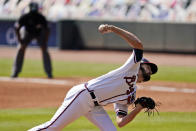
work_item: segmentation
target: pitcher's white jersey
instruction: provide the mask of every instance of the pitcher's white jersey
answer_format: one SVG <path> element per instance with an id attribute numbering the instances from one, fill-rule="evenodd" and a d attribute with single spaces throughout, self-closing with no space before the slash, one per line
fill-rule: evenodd
<path id="1" fill-rule="evenodd" d="M 130 104 L 134 101 L 136 89 L 137 88 L 136 86 L 137 76 L 140 64 L 141 63 L 136 61 L 136 57 L 135 50 L 133 50 L 133 52 L 131 56 L 129 58 L 124 65 L 119 68 L 108 73 L 95 79 L 88 81 L 88 85 L 87 86 L 89 90 L 93 90 L 95 94 L 100 105 L 106 105 L 110 103 Z"/>

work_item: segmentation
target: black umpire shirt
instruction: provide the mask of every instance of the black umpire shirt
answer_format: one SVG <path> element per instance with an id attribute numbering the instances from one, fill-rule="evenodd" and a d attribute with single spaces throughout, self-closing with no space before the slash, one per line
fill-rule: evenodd
<path id="1" fill-rule="evenodd" d="M 41 14 L 38 12 L 30 12 L 28 13 L 23 15 L 19 18 L 19 22 L 18 20 L 20 26 L 25 26 L 27 32 L 28 32 L 33 35 L 39 35 L 39 34 L 43 28 L 46 29 L 48 27 L 46 18 Z"/>

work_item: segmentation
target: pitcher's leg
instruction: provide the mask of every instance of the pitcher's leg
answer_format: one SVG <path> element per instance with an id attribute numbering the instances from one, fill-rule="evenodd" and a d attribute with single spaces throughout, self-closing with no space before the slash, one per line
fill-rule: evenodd
<path id="1" fill-rule="evenodd" d="M 45 123 L 31 129 L 28 131 L 59 131 L 66 126 L 81 116 L 85 113 L 85 110 L 83 109 L 81 109 L 81 103 L 82 105 L 80 98 L 81 100 L 84 96 L 80 95 L 86 90 L 83 90 L 77 94 L 76 97 L 70 98 L 69 99 L 64 101 L 63 103 L 52 118 L 51 120 Z"/>
<path id="2" fill-rule="evenodd" d="M 97 106 L 99 107 L 94 107 L 96 108 L 92 111 L 86 114 L 85 117 L 87 118 L 102 131 L 117 131 L 117 130 L 113 123 L 112 122 L 112 121 L 105 110 L 101 107 Z"/>

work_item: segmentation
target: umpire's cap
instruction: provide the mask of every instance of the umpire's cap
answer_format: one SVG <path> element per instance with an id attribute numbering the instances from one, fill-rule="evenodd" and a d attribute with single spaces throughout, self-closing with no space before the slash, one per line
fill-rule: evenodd
<path id="1" fill-rule="evenodd" d="M 29 5 L 30 11 L 38 11 L 39 7 L 38 3 L 35 2 L 31 2 Z"/>
<path id="2" fill-rule="evenodd" d="M 142 58 L 141 63 L 142 64 L 146 64 L 150 66 L 151 68 L 152 74 L 155 74 L 158 70 L 158 68 L 156 64 L 149 62 L 146 58 Z"/>

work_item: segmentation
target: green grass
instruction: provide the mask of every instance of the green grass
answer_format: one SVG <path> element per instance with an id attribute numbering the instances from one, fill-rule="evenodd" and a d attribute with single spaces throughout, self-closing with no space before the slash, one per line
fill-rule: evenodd
<path id="1" fill-rule="evenodd" d="M 156 80 L 168 81 L 185 82 L 196 82 L 196 67 L 189 67 L 173 66 L 160 66 L 157 74 L 153 76 L 153 79 Z"/>
<path id="2" fill-rule="evenodd" d="M 145 115 L 142 111 L 136 118 L 133 122 L 122 128 L 118 128 L 118 131 L 131 131 L 129 130 L 138 131 L 195 131 L 196 129 L 196 112 L 186 112 L 188 113 L 180 112 L 179 113 L 173 112 L 162 112 L 161 111 L 160 116 L 155 115 L 154 117 L 148 117 L 146 113 Z M 3 131 L 23 131 L 50 120 L 51 116 L 52 117 L 56 110 L 56 108 L 46 108 L 44 109 L 8 109 L 0 110 L 0 130 Z M 99 131 L 96 127 L 85 118 L 81 116 L 81 118 L 77 120 L 71 124 L 67 126 L 64 130 L 73 131 Z M 115 116 L 114 112 L 110 111 L 109 112 L 110 117 L 113 121 L 114 124 L 115 122 Z"/>
<path id="3" fill-rule="evenodd" d="M 77 62 L 73 62 L 57 61 L 53 60 L 53 70 L 54 76 L 59 77 L 96 77 L 104 74 L 108 72 L 121 66 L 120 64 L 107 64 L 95 63 Z M 157 74 L 152 76 L 152 80 L 170 81 L 185 82 L 196 82 L 196 69 L 195 67 L 191 67 L 171 66 L 160 66 Z M 46 76 L 43 69 L 43 65 L 41 60 L 25 60 L 23 68 L 23 69 L 20 75 L 22 77 L 44 77 Z M 0 59 L 0 76 L 10 76 L 11 72 L 12 62 L 13 64 L 13 59 L 7 59 L 3 58 L 5 59 Z"/>
<path id="4" fill-rule="evenodd" d="M 120 66 L 121 65 L 113 64 L 103 64 L 97 63 L 75 62 L 71 62 L 57 61 L 53 60 L 52 62 L 53 68 L 53 72 L 55 76 L 60 77 L 75 77 L 80 76 L 95 77 L 103 74 L 107 72 Z M 23 66 L 22 72 L 21 72 L 20 76 L 25 77 L 44 77 L 46 76 L 44 72 L 43 65 L 42 61 L 38 60 L 27 60 L 25 59 Z M 3 70 L 0 70 L 0 76 L 10 76 L 12 68 L 13 60 L 11 59 L 0 59 L 0 68 Z"/>

